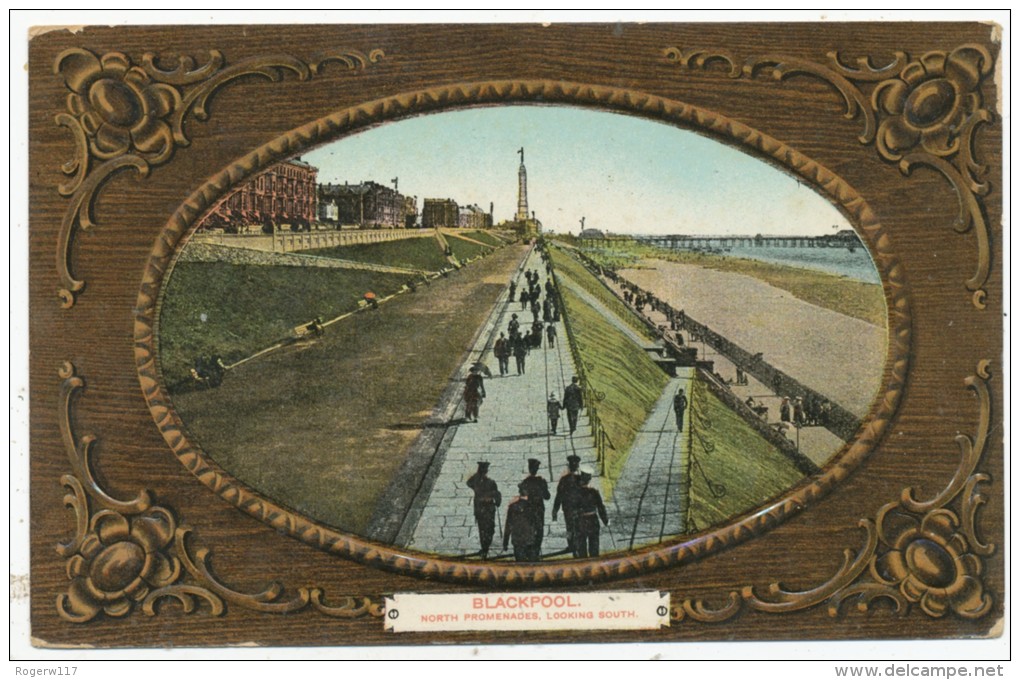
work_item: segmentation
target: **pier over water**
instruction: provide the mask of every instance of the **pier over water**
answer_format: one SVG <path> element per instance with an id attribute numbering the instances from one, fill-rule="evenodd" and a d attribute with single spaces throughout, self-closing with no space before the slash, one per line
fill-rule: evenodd
<path id="1" fill-rule="evenodd" d="M 852 250 L 865 247 L 854 230 L 842 230 L 837 233 L 817 236 L 799 235 L 693 235 L 678 234 L 658 235 L 636 235 L 629 238 L 642 243 L 675 250 L 692 250 L 721 249 L 739 247 L 792 247 L 815 248 L 847 248 Z"/>

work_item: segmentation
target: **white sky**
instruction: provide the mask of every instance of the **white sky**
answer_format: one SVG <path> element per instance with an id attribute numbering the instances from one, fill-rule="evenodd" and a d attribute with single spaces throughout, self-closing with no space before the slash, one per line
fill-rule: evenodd
<path id="1" fill-rule="evenodd" d="M 318 167 L 320 183 L 371 180 L 388 185 L 397 176 L 401 193 L 424 198 L 452 198 L 462 205 L 476 203 L 487 211 L 493 201 L 496 221 L 513 218 L 517 205 L 518 148 L 525 147 L 529 204 L 546 230 L 578 232 L 582 215 L 587 227 L 622 233 L 771 234 L 824 234 L 851 227 L 839 211 L 807 184 L 743 152 L 693 132 L 633 116 L 576 107 L 521 105 L 469 109 L 431 114 L 389 123 L 338 141 L 303 155 L 303 159 Z"/>

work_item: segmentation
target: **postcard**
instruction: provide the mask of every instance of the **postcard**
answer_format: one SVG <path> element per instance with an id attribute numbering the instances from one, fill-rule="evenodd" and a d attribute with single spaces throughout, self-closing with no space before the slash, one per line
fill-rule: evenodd
<path id="1" fill-rule="evenodd" d="M 1002 408 L 1002 172 L 999 28 L 991 24 L 647 24 L 121 26 L 39 31 L 29 45 L 32 636 L 42 646 L 375 645 L 648 641 L 992 638 L 1002 633 L 1005 606 Z"/>

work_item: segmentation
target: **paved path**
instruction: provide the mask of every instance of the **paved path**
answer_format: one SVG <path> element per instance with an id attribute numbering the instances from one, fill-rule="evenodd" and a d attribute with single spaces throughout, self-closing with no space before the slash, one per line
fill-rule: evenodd
<path id="1" fill-rule="evenodd" d="M 582 458 L 581 467 L 596 470 L 594 445 L 586 413 L 582 414 L 573 437 L 566 434 L 566 417 L 561 418 L 557 435 L 550 434 L 545 403 L 550 392 L 555 392 L 560 399 L 575 370 L 563 326 L 557 323 L 559 338 L 555 348 L 533 349 L 527 359 L 525 375 L 517 375 L 513 358 L 510 362 L 510 375 L 501 378 L 491 348 L 500 331 L 505 331 L 513 313 L 517 313 L 523 330 L 528 327 L 532 318 L 530 311 L 521 311 L 519 302 L 508 302 L 505 292 L 498 302 L 491 333 L 482 332 L 468 362 L 481 359 L 495 375 L 485 380 L 486 394 L 477 423 L 463 423 L 463 405 L 456 406 L 457 425 L 447 431 L 448 446 L 443 446 L 432 465 L 435 469 L 415 500 L 415 508 L 398 534 L 396 542 L 416 550 L 454 556 L 478 556 L 480 545 L 472 507 L 473 492 L 464 483 L 482 460 L 490 462 L 489 476 L 497 483 L 503 498 L 496 524 L 503 525 L 507 506 L 517 494 L 517 484 L 527 476 L 527 459 L 536 458 L 543 464 L 539 472 L 549 483 L 551 496 L 555 497 L 555 484 L 566 467 L 566 457 L 574 453 Z M 552 499 L 546 503 L 546 531 L 542 549 L 544 558 L 565 553 L 566 533 L 561 513 L 556 523 L 551 522 Z M 540 272 L 540 286 L 545 284 L 545 269 L 537 253 L 531 252 L 518 273 L 518 292 L 524 285 L 523 268 Z M 501 559 L 502 530 L 497 531 L 488 559 Z M 611 531 L 603 530 L 603 551 L 627 547 L 617 544 Z M 591 486 L 601 488 L 597 477 Z"/>
<path id="2" fill-rule="evenodd" d="M 684 533 L 681 510 L 688 502 L 682 495 L 688 486 L 682 483 L 686 468 L 689 424 L 689 414 L 685 414 L 685 431 L 677 431 L 672 398 L 681 387 L 689 397 L 692 390 L 693 368 L 677 368 L 678 376 L 669 382 L 645 423 L 639 431 L 621 475 L 613 489 L 614 533 L 621 549 L 630 549 L 661 542 L 666 538 Z"/>

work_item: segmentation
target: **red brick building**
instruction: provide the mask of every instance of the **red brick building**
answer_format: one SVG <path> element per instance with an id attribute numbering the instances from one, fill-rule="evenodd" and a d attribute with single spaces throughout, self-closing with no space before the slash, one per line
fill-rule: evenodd
<path id="1" fill-rule="evenodd" d="M 298 159 L 278 163 L 233 191 L 204 219 L 199 229 L 221 228 L 225 231 L 236 233 L 254 225 L 269 231 L 286 225 L 295 231 L 309 228 L 317 219 L 317 169 Z"/>

